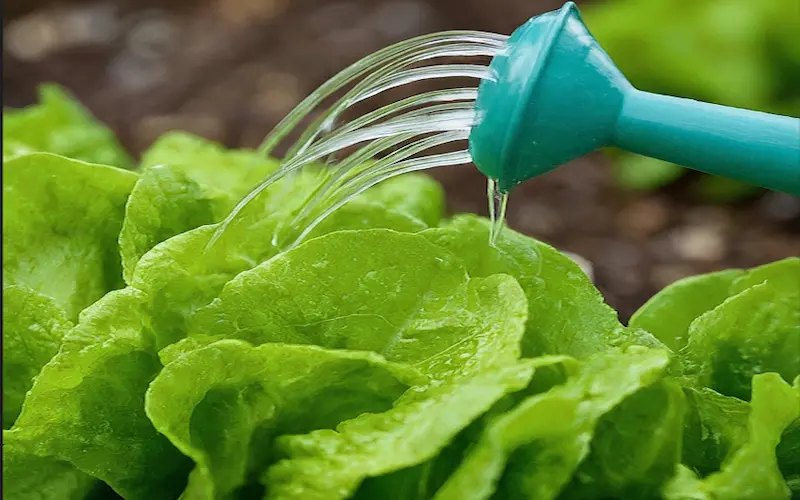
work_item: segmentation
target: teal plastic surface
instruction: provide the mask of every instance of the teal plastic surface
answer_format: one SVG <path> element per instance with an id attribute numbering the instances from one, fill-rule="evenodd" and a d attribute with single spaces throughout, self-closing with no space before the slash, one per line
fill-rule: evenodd
<path id="1" fill-rule="evenodd" d="M 800 119 L 710 104 L 688 99 L 653 94 L 634 89 L 585 26 L 574 3 L 570 2 L 559 10 L 532 18 L 512 34 L 505 50 L 493 59 L 490 67 L 494 78 L 481 82 L 476 105 L 478 119 L 470 134 L 470 152 L 477 167 L 488 177 L 496 180 L 500 189 L 506 192 L 516 185 L 602 147 L 610 146 L 668 161 L 697 170 L 740 180 L 771 189 L 800 195 Z"/>

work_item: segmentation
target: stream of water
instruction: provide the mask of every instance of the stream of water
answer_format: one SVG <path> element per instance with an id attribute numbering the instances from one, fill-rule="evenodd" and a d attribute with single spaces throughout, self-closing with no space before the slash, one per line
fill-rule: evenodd
<path id="1" fill-rule="evenodd" d="M 497 182 L 493 179 L 487 179 L 487 192 L 490 221 L 491 220 L 489 241 L 490 245 L 495 246 L 499 235 L 504 225 L 509 193 L 500 191 Z"/>
<path id="2" fill-rule="evenodd" d="M 338 208 L 365 190 L 389 178 L 409 172 L 445 166 L 468 164 L 473 162 L 465 145 L 476 118 L 474 105 L 480 80 L 493 78 L 486 62 L 462 63 L 466 59 L 478 57 L 485 59 L 493 57 L 505 47 L 507 36 L 481 32 L 460 31 L 426 35 L 395 44 L 361 59 L 326 82 L 299 104 L 271 131 L 259 149 L 267 156 L 333 93 L 350 87 L 335 103 L 320 113 L 289 148 L 278 171 L 263 181 L 240 202 L 220 225 L 209 245 L 213 244 L 239 214 L 277 181 L 310 165 L 329 164 L 324 180 L 309 198 L 291 223 L 294 233 L 281 247 L 290 248 L 303 240 L 313 228 Z M 469 78 L 475 86 L 449 88 L 424 92 L 404 98 L 347 121 L 340 120 L 343 113 L 357 104 L 389 90 L 416 82 L 435 80 L 449 80 Z M 490 180 L 490 212 L 492 219 L 492 242 L 503 223 L 507 196 L 497 192 L 494 182 Z M 455 151 L 436 152 L 446 145 L 455 145 Z"/>

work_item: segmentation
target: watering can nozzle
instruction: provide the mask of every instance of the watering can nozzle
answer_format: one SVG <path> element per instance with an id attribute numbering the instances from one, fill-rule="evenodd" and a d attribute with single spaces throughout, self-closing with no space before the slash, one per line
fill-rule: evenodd
<path id="1" fill-rule="evenodd" d="M 568 2 L 561 9 L 532 18 L 511 35 L 504 50 L 493 58 L 490 67 L 491 77 L 481 83 L 475 105 L 477 120 L 470 133 L 470 152 L 476 165 L 488 177 L 495 180 L 502 191 L 602 147 L 611 146 L 668 161 L 705 172 L 734 178 L 769 188 L 800 195 L 800 119 L 722 106 L 640 91 L 630 84 L 585 26 L 574 2 Z"/>

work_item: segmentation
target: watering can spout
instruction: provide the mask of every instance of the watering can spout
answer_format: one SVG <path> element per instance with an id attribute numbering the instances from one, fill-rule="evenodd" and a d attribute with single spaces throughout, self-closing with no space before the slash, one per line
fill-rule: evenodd
<path id="1" fill-rule="evenodd" d="M 586 28 L 574 3 L 569 2 L 559 10 L 532 18 L 511 35 L 505 48 L 490 64 L 491 78 L 481 82 L 476 103 L 477 120 L 470 134 L 470 151 L 476 166 L 505 192 L 519 183 L 547 172 L 567 162 L 603 147 L 610 146 L 661 159 L 705 172 L 738 179 L 768 188 L 800 195 L 800 119 L 727 107 L 640 91 L 633 87 Z"/>

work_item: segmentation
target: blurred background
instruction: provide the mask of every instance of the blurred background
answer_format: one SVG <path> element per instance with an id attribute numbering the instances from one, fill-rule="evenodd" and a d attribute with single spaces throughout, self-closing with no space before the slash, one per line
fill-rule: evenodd
<path id="1" fill-rule="evenodd" d="M 16 108 L 36 102 L 39 83 L 56 82 L 64 86 L 105 123 L 109 124 L 135 156 L 167 130 L 182 129 L 231 146 L 255 147 L 284 114 L 331 75 L 365 55 L 391 43 L 423 33 L 452 29 L 484 30 L 507 34 L 531 16 L 560 7 L 559 0 L 61 0 L 4 0 L 3 5 L 3 106 Z M 508 218 L 510 227 L 586 257 L 594 264 L 597 284 L 624 319 L 657 290 L 680 277 L 730 267 L 753 266 L 800 253 L 800 198 L 760 191 L 749 186 L 685 171 L 678 166 L 609 150 L 594 154 L 525 184 L 511 193 Z M 795 116 L 800 116 L 800 3 L 795 0 L 599 0 L 578 2 L 588 26 L 635 85 L 642 89 Z M 430 172 L 446 186 L 450 212 L 487 213 L 485 180 L 475 168 L 463 167 Z"/>

